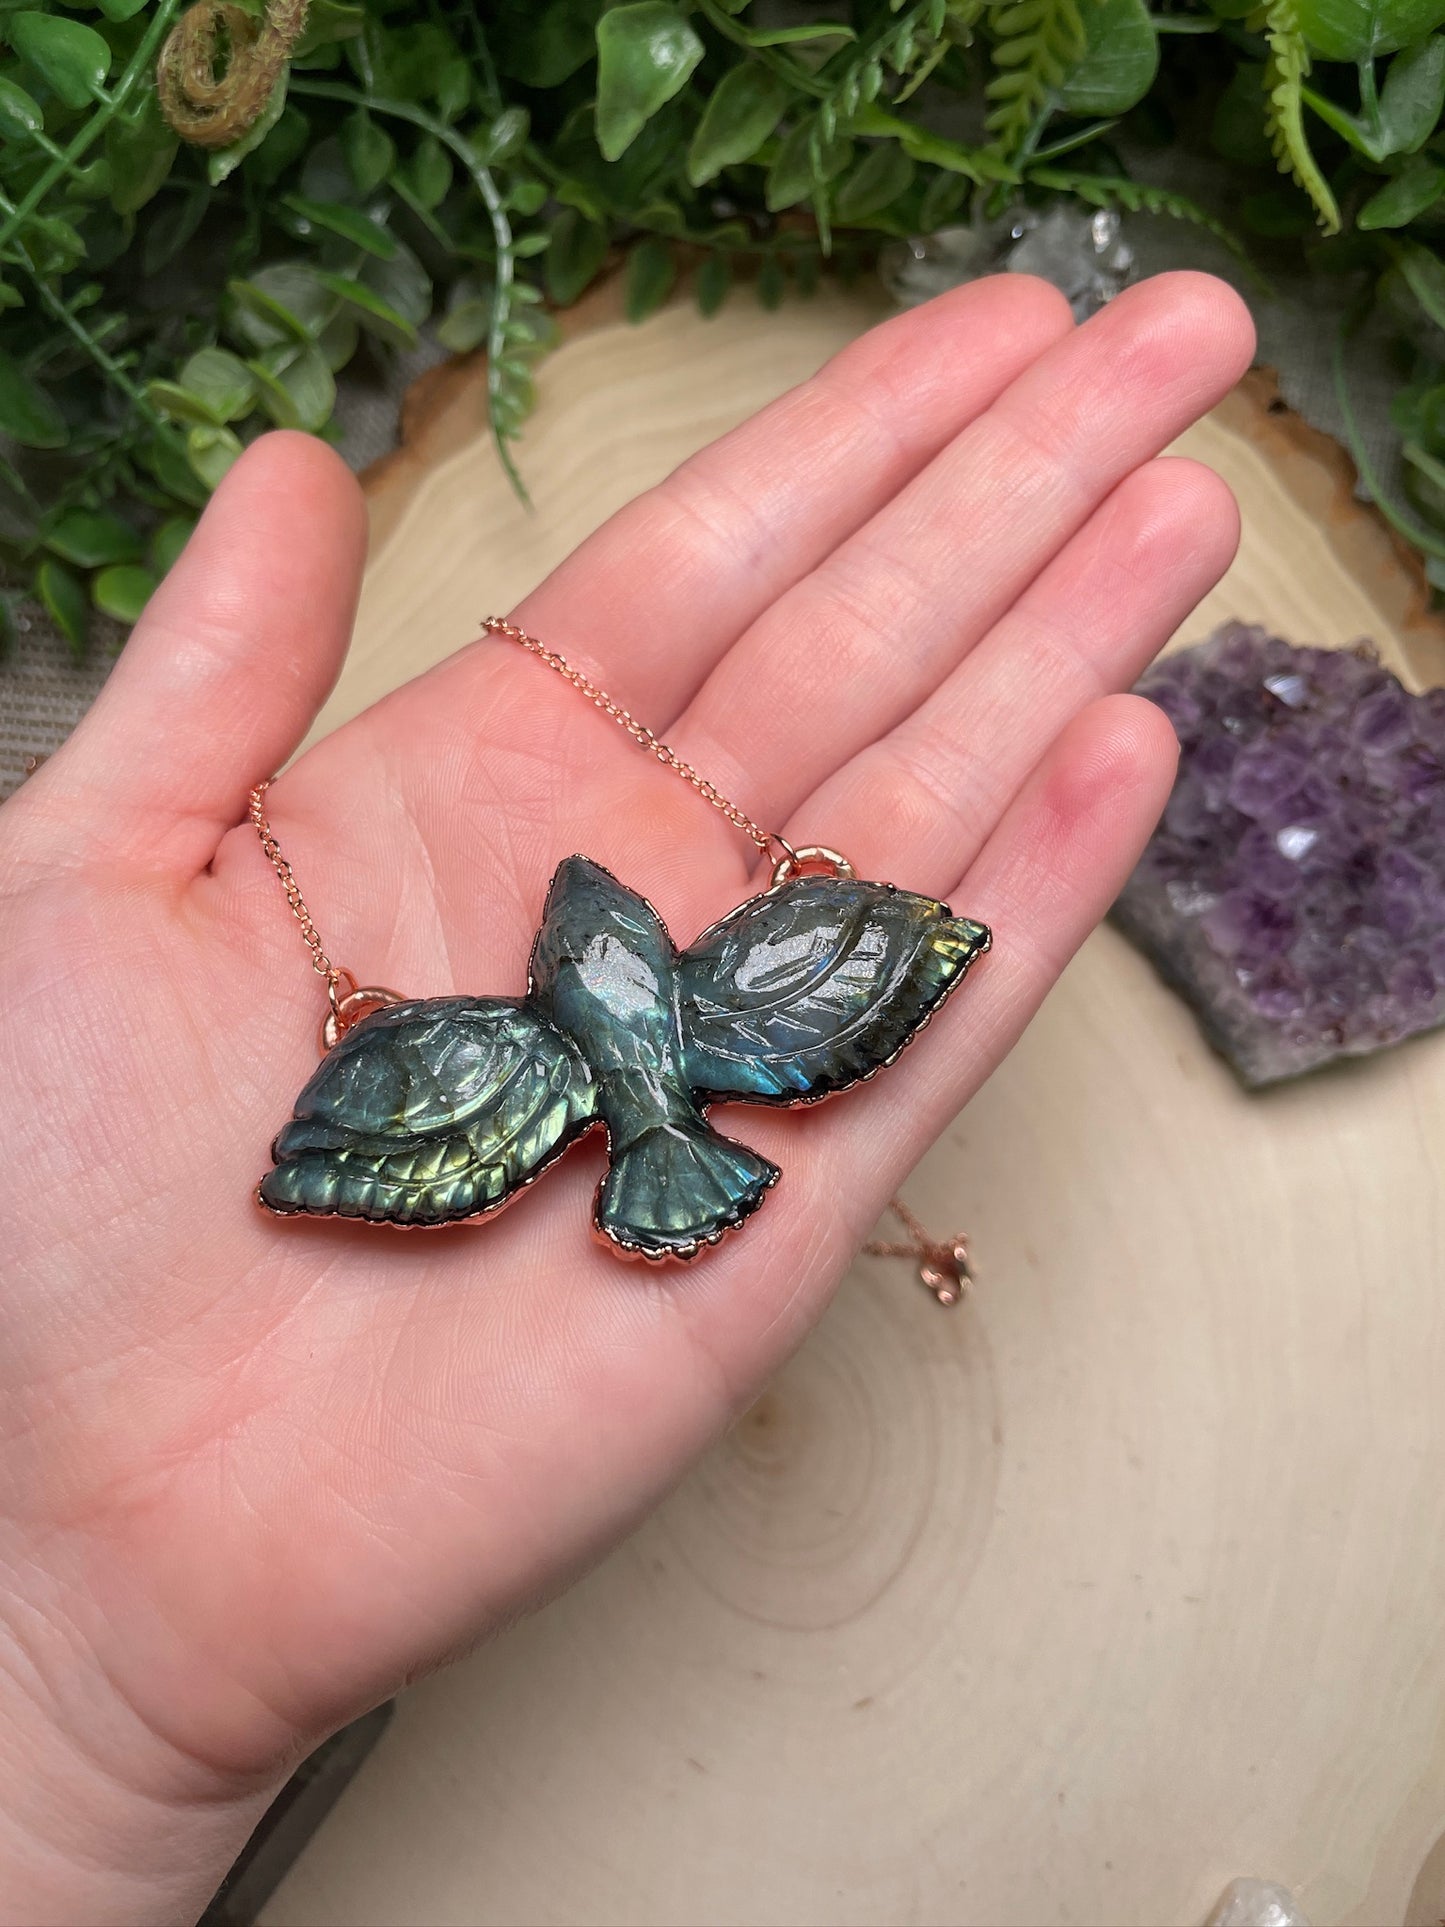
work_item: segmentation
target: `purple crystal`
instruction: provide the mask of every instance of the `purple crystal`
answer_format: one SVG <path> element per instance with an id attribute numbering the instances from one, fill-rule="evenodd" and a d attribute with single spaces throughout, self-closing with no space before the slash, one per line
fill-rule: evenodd
<path id="1" fill-rule="evenodd" d="M 1260 629 L 1232 622 L 1204 643 L 1156 663 L 1138 687 L 1169 715 L 1182 744 L 1178 779 L 1158 830 L 1114 909 L 1114 918 L 1197 1010 L 1210 1038 L 1251 1086 L 1294 1076 L 1340 1056 L 1366 1054 L 1445 1021 L 1445 691 L 1410 695 L 1365 644 L 1352 652 L 1296 647 Z"/>

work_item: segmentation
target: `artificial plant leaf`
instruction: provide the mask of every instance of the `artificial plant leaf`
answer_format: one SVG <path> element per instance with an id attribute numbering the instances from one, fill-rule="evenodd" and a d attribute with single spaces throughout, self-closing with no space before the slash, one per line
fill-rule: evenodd
<path id="1" fill-rule="evenodd" d="M 782 264 L 777 254 L 769 253 L 763 257 L 759 267 L 756 288 L 758 301 L 765 310 L 772 311 L 780 306 L 786 292 L 786 282 Z"/>
<path id="2" fill-rule="evenodd" d="M 336 392 L 334 377 L 324 354 L 317 345 L 272 350 L 262 361 L 269 378 L 268 384 L 261 384 L 263 406 L 275 405 L 276 391 L 285 398 L 287 419 L 272 416 L 278 424 L 317 432 L 327 423 L 335 406 Z"/>
<path id="3" fill-rule="evenodd" d="M 304 348 L 281 346 L 269 349 L 246 364 L 253 378 L 258 402 L 271 423 L 276 427 L 294 429 L 302 427 L 299 411 L 289 392 L 272 371 L 271 362 L 283 362 L 288 355 L 305 353 Z"/>
<path id="4" fill-rule="evenodd" d="M 89 608 L 85 589 L 80 579 L 65 565 L 52 557 L 46 557 L 39 565 L 34 578 L 35 592 L 75 655 L 84 651 L 88 635 Z"/>
<path id="5" fill-rule="evenodd" d="M 788 134 L 770 168 L 765 183 L 765 203 L 770 212 L 780 212 L 808 198 L 820 187 L 834 179 L 848 167 L 853 153 L 852 143 L 841 136 L 825 141 L 818 132 L 815 116 L 799 122 Z"/>
<path id="6" fill-rule="evenodd" d="M 93 0 L 98 9 L 107 19 L 117 22 L 123 22 L 132 18 L 147 4 L 147 0 Z"/>
<path id="7" fill-rule="evenodd" d="M 96 608 L 120 622 L 131 626 L 138 620 L 157 584 L 157 577 L 147 568 L 137 564 L 118 564 L 101 569 L 91 582 L 91 598 Z"/>
<path id="8" fill-rule="evenodd" d="M 1421 243 L 1406 239 L 1392 244 L 1395 264 L 1404 283 L 1427 318 L 1438 328 L 1445 330 L 1445 265 Z"/>
<path id="9" fill-rule="evenodd" d="M 419 142 L 411 158 L 407 172 L 413 191 L 423 207 L 433 210 L 444 200 L 452 184 L 453 166 L 450 154 L 433 135 L 425 134 Z"/>
<path id="10" fill-rule="evenodd" d="M 1086 50 L 1056 91 L 1057 105 L 1067 114 L 1085 116 L 1114 116 L 1124 113 L 1139 102 L 1154 83 L 1159 63 L 1158 37 L 1143 0 L 1091 0 L 1080 10 L 1086 33 Z"/>
<path id="11" fill-rule="evenodd" d="M 703 43 L 685 17 L 665 0 L 634 0 L 629 4 L 609 8 L 597 22 L 598 74 L 596 125 L 598 144 L 605 159 L 616 160 L 623 154 L 652 115 L 680 91 L 704 54 Z"/>
<path id="12" fill-rule="evenodd" d="M 672 251 L 665 242 L 657 239 L 646 239 L 634 246 L 628 256 L 625 284 L 624 305 L 628 320 L 636 324 L 645 319 L 665 302 L 675 282 L 676 266 Z"/>
<path id="13" fill-rule="evenodd" d="M 1379 112 L 1382 152 L 1379 157 L 1417 151 L 1435 130 L 1445 104 L 1445 36 L 1436 35 L 1399 53 L 1391 62 L 1380 93 Z"/>
<path id="14" fill-rule="evenodd" d="M 547 186 L 541 180 L 530 178 L 519 178 L 511 180 L 505 198 L 507 208 L 524 217 L 535 215 L 545 206 L 548 196 Z"/>
<path id="15" fill-rule="evenodd" d="M 292 59 L 302 61 L 319 48 L 353 38 L 360 34 L 365 24 L 365 10 L 359 5 L 347 4 L 345 0 L 309 0 L 303 32 L 295 44 Z"/>
<path id="16" fill-rule="evenodd" d="M 64 446 L 69 439 L 69 430 L 64 417 L 49 395 L 29 376 L 12 356 L 0 349 L 0 431 L 23 446 L 38 449 L 56 449 Z"/>
<path id="17" fill-rule="evenodd" d="M 725 74 L 708 100 L 689 147 L 686 173 L 693 186 L 703 185 L 727 167 L 750 160 L 777 125 L 791 95 L 783 79 L 768 68 L 745 60 Z"/>
<path id="18" fill-rule="evenodd" d="M 317 201 L 295 194 L 281 196 L 281 203 L 295 218 L 294 228 L 300 237 L 305 238 L 318 229 L 338 236 L 379 259 L 390 259 L 397 250 L 397 240 L 385 227 L 361 210 L 335 202 Z"/>
<path id="19" fill-rule="evenodd" d="M 491 304 L 485 299 L 471 297 L 460 301 L 450 308 L 435 330 L 437 338 L 452 354 L 466 354 L 474 351 L 486 341 L 491 326 Z"/>
<path id="20" fill-rule="evenodd" d="M 1413 155 L 1401 171 L 1365 202 L 1358 212 L 1355 223 L 1362 231 L 1404 227 L 1440 199 L 1445 190 L 1445 169 L 1423 155 Z"/>
<path id="21" fill-rule="evenodd" d="M 136 212 L 153 198 L 170 174 L 178 148 L 177 138 L 165 121 L 154 92 L 148 89 L 136 113 L 114 117 L 105 129 L 104 150 L 109 167 L 109 197 L 116 212 L 126 216 Z"/>
<path id="22" fill-rule="evenodd" d="M 450 32 L 438 20 L 406 18 L 408 9 L 400 8 L 394 14 L 383 35 L 378 35 L 373 54 L 377 92 L 406 101 L 433 100 L 442 75 L 460 52 Z"/>
<path id="23" fill-rule="evenodd" d="M 753 48 L 767 48 L 823 41 L 853 41 L 858 37 L 851 27 L 840 21 L 819 20 L 772 27 L 751 27 L 739 19 L 734 28 L 736 38 Z"/>
<path id="24" fill-rule="evenodd" d="M 335 372 L 344 367 L 356 354 L 360 339 L 360 329 L 353 312 L 338 304 L 335 313 L 316 335 L 316 344 L 326 358 L 328 367 Z"/>
<path id="25" fill-rule="evenodd" d="M 143 553 L 142 539 L 134 528 L 119 517 L 108 512 L 73 508 L 62 515 L 43 537 L 45 549 L 83 570 L 136 561 Z"/>
<path id="26" fill-rule="evenodd" d="M 254 380 L 244 362 L 227 350 L 214 345 L 200 350 L 189 358 L 180 371 L 179 384 L 184 391 L 199 398 L 205 405 L 210 420 L 220 423 L 238 419 L 249 411 L 255 400 Z"/>
<path id="27" fill-rule="evenodd" d="M 154 476 L 158 484 L 173 501 L 198 508 L 204 506 L 208 493 L 200 484 L 187 459 L 183 438 L 172 428 L 154 429 L 139 449 L 139 460 L 144 469 Z"/>
<path id="28" fill-rule="evenodd" d="M 884 142 L 871 147 L 857 165 L 839 184 L 834 194 L 833 215 L 840 225 L 853 225 L 868 220 L 889 206 L 910 187 L 915 175 L 914 163 L 897 144 Z"/>
<path id="29" fill-rule="evenodd" d="M 492 9 L 493 20 L 488 30 L 492 33 L 501 71 L 529 88 L 555 89 L 586 65 L 596 51 L 595 26 L 603 0 L 553 0 L 543 8 L 531 0 L 503 0 Z"/>
<path id="30" fill-rule="evenodd" d="M 192 470 L 205 487 L 213 491 L 243 451 L 240 441 L 229 428 L 197 425 L 189 430 L 186 440 L 186 456 Z"/>
<path id="31" fill-rule="evenodd" d="M 179 556 L 195 527 L 194 517 L 170 517 L 157 528 L 151 539 L 149 554 L 152 568 L 158 578 L 167 574 Z"/>
<path id="32" fill-rule="evenodd" d="M 1445 23 L 1445 0 L 1297 0 L 1296 11 L 1299 25 L 1315 52 L 1327 61 L 1362 62 L 1396 50 L 1422 38 Z"/>
<path id="33" fill-rule="evenodd" d="M 154 210 L 145 223 L 141 257 L 142 270 L 149 277 L 167 265 L 194 236 L 204 216 L 210 197 L 208 188 L 200 181 L 193 180 L 184 183 L 174 197 Z"/>
<path id="34" fill-rule="evenodd" d="M 396 163 L 396 150 L 391 135 L 363 109 L 357 109 L 340 125 L 339 142 L 350 177 L 358 192 L 364 195 L 372 193 L 390 174 Z"/>
<path id="35" fill-rule="evenodd" d="M 944 225 L 959 211 L 968 195 L 969 184 L 963 176 L 940 171 L 935 173 L 925 188 L 919 208 L 918 229 L 920 233 L 931 234 Z"/>
<path id="36" fill-rule="evenodd" d="M 261 113 L 253 124 L 232 144 L 209 152 L 206 162 L 207 177 L 213 187 L 221 185 L 250 153 L 257 149 L 280 120 L 286 104 L 287 90 L 287 71 L 283 68 Z"/>
<path id="37" fill-rule="evenodd" d="M 727 254 L 719 252 L 709 255 L 698 270 L 695 287 L 696 297 L 700 312 L 707 318 L 718 312 L 726 298 L 732 279 L 732 266 Z"/>
<path id="38" fill-rule="evenodd" d="M 443 63 L 434 87 L 438 115 L 449 124 L 455 121 L 472 101 L 474 92 L 472 69 L 464 57 L 459 55 Z"/>
<path id="39" fill-rule="evenodd" d="M 326 271 L 318 271 L 318 280 L 338 298 L 365 331 L 393 346 L 405 348 L 415 347 L 418 339 L 416 327 L 405 316 L 361 280 Z"/>
<path id="40" fill-rule="evenodd" d="M 479 159 L 488 167 L 503 165 L 517 155 L 525 143 L 530 129 L 530 117 L 526 109 L 513 105 L 497 115 L 478 144 Z"/>
<path id="41" fill-rule="evenodd" d="M 25 141 L 43 131 L 44 121 L 42 110 L 32 96 L 13 80 L 0 75 L 0 138 L 9 141 Z"/>
<path id="42" fill-rule="evenodd" d="M 101 94 L 112 58 L 107 41 L 94 29 L 63 15 L 23 11 L 10 14 L 5 29 L 12 48 L 41 76 L 65 105 L 76 110 L 92 105 Z"/>
<path id="43" fill-rule="evenodd" d="M 306 115 L 288 100 L 279 118 L 272 126 L 248 160 L 247 172 L 249 179 L 265 186 L 272 185 L 281 178 L 304 151 L 313 133 Z"/>
<path id="44" fill-rule="evenodd" d="M 148 383 L 145 391 L 146 399 L 155 410 L 169 421 L 183 425 L 197 425 L 220 426 L 223 418 L 218 417 L 205 397 L 192 393 L 176 382 L 157 377 Z"/>
<path id="45" fill-rule="evenodd" d="M 362 263 L 358 276 L 371 293 L 400 315 L 413 330 L 419 328 L 431 315 L 433 303 L 433 287 L 430 277 L 413 251 L 399 240 L 392 255 L 385 260 L 369 259 Z"/>
<path id="46" fill-rule="evenodd" d="M 306 342 L 318 334 L 336 312 L 336 295 L 323 284 L 318 270 L 308 261 L 274 263 L 261 269 L 248 279 L 232 279 L 226 288 L 231 299 L 232 332 L 249 349 L 263 349 L 284 341 Z"/>
<path id="47" fill-rule="evenodd" d="M 605 230 L 573 208 L 563 208 L 552 226 L 545 266 L 546 290 L 557 305 L 565 307 L 572 304 L 597 275 L 607 254 L 608 238 Z"/>

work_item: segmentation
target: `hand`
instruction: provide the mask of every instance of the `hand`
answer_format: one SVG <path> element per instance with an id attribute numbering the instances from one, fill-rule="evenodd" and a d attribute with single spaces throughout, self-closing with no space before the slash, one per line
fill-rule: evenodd
<path id="1" fill-rule="evenodd" d="M 251 1198 L 272 1138 L 313 1066 L 322 992 L 245 812 L 248 788 L 293 753 L 347 647 L 365 541 L 361 497 L 339 460 L 305 436 L 269 435 L 232 469 L 76 735 L 0 813 L 0 1048 L 8 1262 L 0 1356 L 0 1852 L 12 1920 L 156 1920 L 193 1916 L 293 1759 L 336 1725 L 556 1588 L 629 1529 L 808 1331 L 890 1191 L 1004 1055 L 1126 877 L 1169 792 L 1175 744 L 1164 717 L 1124 691 L 1231 559 L 1235 505 L 1212 472 L 1156 455 L 1236 380 L 1253 348 L 1247 314 L 1223 285 L 1189 274 L 1144 283 L 1077 330 L 1057 292 L 1020 276 L 975 285 L 887 323 L 615 517 L 517 611 L 763 824 L 847 851 L 862 874 L 938 894 L 994 927 L 995 949 L 901 1065 L 821 1114 L 722 1113 L 722 1126 L 783 1165 L 784 1183 L 745 1230 L 689 1271 L 622 1265 L 587 1233 L 601 1152 L 589 1141 L 498 1221 L 426 1236 L 262 1215 Z M 550 870 L 581 850 L 651 897 L 681 943 L 756 887 L 756 852 L 733 828 L 536 661 L 502 641 L 466 648 L 313 748 L 270 792 L 271 816 L 334 959 L 410 995 L 518 991 Z"/>

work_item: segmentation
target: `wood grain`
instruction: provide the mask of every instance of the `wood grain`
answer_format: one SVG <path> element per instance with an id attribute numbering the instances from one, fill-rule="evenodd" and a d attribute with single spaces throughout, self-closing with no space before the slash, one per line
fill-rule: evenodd
<path id="1" fill-rule="evenodd" d="M 923 1163 L 908 1194 L 930 1223 L 971 1227 L 985 1280 L 972 1304 L 946 1316 L 888 1262 L 862 1260 L 814 1338 L 735 1431 L 630 1543 L 546 1613 L 406 1697 L 390 1734 L 269 1909 L 269 1923 L 1120 1923 L 1197 1922 L 1232 1875 L 1258 1873 L 1296 1887 L 1315 1923 L 1427 1922 L 1445 1912 L 1445 1453 L 1441 1174 L 1445 1161 L 1445 1036 L 1263 1096 L 1245 1097 L 1144 963 L 1110 930 L 1093 937 L 1011 1059 Z M 543 367 L 540 410 L 522 451 L 538 512 L 512 504 L 479 429 L 475 376 L 457 378 L 409 457 L 387 470 L 373 502 L 379 533 L 352 658 L 323 728 L 472 636 L 482 608 L 505 608 L 615 505 L 825 357 L 875 315 L 870 303 L 834 295 L 769 316 L 736 302 L 709 325 L 678 307 L 633 332 L 598 316 Z M 1347 472 L 1329 446 L 1269 411 L 1269 387 L 1256 378 L 1182 442 L 1236 486 L 1246 521 L 1240 560 L 1183 634 L 1235 613 L 1329 645 L 1371 634 L 1412 682 L 1445 680 L 1445 643 L 1387 535 L 1348 499 Z"/>

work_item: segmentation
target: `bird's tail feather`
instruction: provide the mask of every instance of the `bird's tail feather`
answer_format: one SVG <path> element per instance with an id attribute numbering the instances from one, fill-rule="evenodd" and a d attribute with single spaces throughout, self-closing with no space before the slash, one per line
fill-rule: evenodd
<path id="1" fill-rule="evenodd" d="M 615 1157 L 598 1193 L 595 1222 L 604 1236 L 625 1251 L 649 1259 L 690 1258 L 754 1212 L 780 1174 L 778 1167 L 747 1147 L 720 1135 L 701 1120 L 664 1123 L 644 1133 Z"/>

